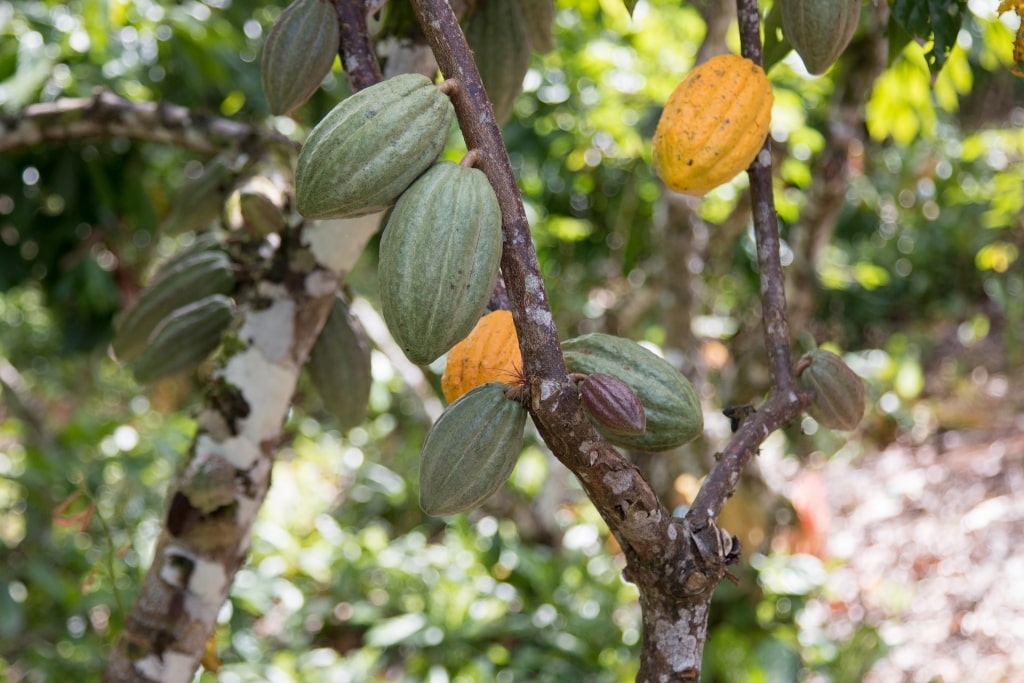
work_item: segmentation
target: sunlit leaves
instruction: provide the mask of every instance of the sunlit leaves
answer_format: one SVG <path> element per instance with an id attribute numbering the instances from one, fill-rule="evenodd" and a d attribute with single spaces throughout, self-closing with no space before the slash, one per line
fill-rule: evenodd
<path id="1" fill-rule="evenodd" d="M 1013 10 L 1021 20 L 1013 46 L 1013 53 L 1014 65 L 1010 71 L 1016 75 L 1024 77 L 1024 3 L 1017 0 L 1003 0 L 996 11 L 1000 14 Z"/>
<path id="2" fill-rule="evenodd" d="M 907 145 L 920 135 L 929 136 L 934 134 L 936 116 L 931 96 L 931 83 L 929 71 L 920 56 L 920 48 L 915 45 L 908 45 L 904 51 L 903 57 L 898 60 L 876 80 L 874 89 L 866 106 L 866 122 L 871 137 L 880 140 L 890 137 L 900 145 Z"/>
<path id="3" fill-rule="evenodd" d="M 961 26 L 966 9 L 966 0 L 895 0 L 892 7 L 892 19 L 908 34 L 907 39 L 931 40 L 931 47 L 926 56 L 927 65 L 934 72 L 940 71 L 944 66 L 948 53 L 952 49 Z"/>

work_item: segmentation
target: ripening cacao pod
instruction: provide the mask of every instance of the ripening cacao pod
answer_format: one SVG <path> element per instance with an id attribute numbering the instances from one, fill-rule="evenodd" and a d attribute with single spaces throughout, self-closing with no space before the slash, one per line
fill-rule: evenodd
<path id="1" fill-rule="evenodd" d="M 823 74 L 838 58 L 851 41 L 859 22 L 862 0 L 779 0 L 783 34 L 800 56 L 809 73 L 817 75 Z"/>
<path id="2" fill-rule="evenodd" d="M 421 508 L 429 515 L 439 517 L 475 509 L 502 486 L 511 473 L 519 457 L 527 413 L 525 407 L 518 401 L 506 397 L 507 385 L 495 381 L 475 388 L 448 406 L 429 431 L 422 450 L 419 476 Z"/>
<path id="3" fill-rule="evenodd" d="M 459 397 L 479 385 L 494 381 L 504 382 L 511 384 L 522 370 L 522 360 L 517 334 L 511 312 L 507 310 L 496 310 L 485 315 L 478 321 L 469 335 L 452 347 L 448 354 L 441 381 L 442 390 L 446 400 L 451 404 Z"/>
<path id="4" fill-rule="evenodd" d="M 599 432 L 613 444 L 629 449 L 644 451 L 662 451 L 677 447 L 699 436 L 703 430 L 703 415 L 696 391 L 688 379 L 666 361 L 632 340 L 601 333 L 592 333 L 562 342 L 562 347 L 568 371 L 589 375 L 601 373 L 617 378 L 633 389 L 642 404 L 646 418 L 646 430 L 642 433 L 633 435 L 617 433 L 598 423 L 594 424 Z"/>
<path id="5" fill-rule="evenodd" d="M 646 429 L 646 415 L 639 397 L 626 383 L 613 376 L 602 373 L 596 373 L 587 376 L 579 385 L 581 401 L 588 416 L 595 424 L 616 435 L 631 436 L 643 434 Z"/>
<path id="6" fill-rule="evenodd" d="M 849 431 L 855 429 L 862 418 L 865 410 L 865 390 L 863 380 L 837 355 L 824 349 L 815 349 L 804 355 L 797 364 L 798 380 L 801 386 L 814 394 L 811 404 L 807 407 L 807 413 L 821 425 L 830 429 Z"/>
<path id="7" fill-rule="evenodd" d="M 487 304 L 497 278 L 502 244 L 500 211 L 495 193 L 483 172 L 444 160 L 432 166 L 403 193 L 390 214 L 379 247 L 378 275 L 382 313 L 390 331 L 409 359 L 418 364 L 429 364 L 446 352 L 472 330 Z"/>
<path id="8" fill-rule="evenodd" d="M 339 50 L 340 29 L 334 3 L 329 0 L 294 0 L 283 12 L 268 32 L 264 46 L 261 61 L 262 84 L 272 114 L 279 115 L 287 114 L 308 100 L 329 73 Z"/>
<path id="9" fill-rule="evenodd" d="M 401 193 L 438 158 L 446 143 L 454 114 L 450 100 L 431 80 L 420 74 L 407 73 L 398 75 L 364 89 L 343 100 L 316 125 L 303 145 L 297 163 L 295 184 L 297 209 L 304 217 L 317 219 L 351 217 L 382 211 L 392 205 Z"/>
<path id="10" fill-rule="evenodd" d="M 234 302 L 227 296 L 214 294 L 177 309 L 165 318 L 153 331 L 143 351 L 129 367 L 138 382 L 147 383 L 197 366 L 218 347 L 223 332 L 230 326 L 234 313 Z"/>
<path id="11" fill-rule="evenodd" d="M 116 357 L 122 362 L 130 362 L 136 359 L 147 346 L 154 329 L 169 315 L 177 309 L 214 294 L 229 294 L 235 287 L 235 277 L 232 263 L 227 254 L 216 248 L 194 250 L 189 246 L 185 255 L 173 257 L 157 271 L 153 279 L 140 293 L 134 304 L 114 321 L 115 332 L 111 344 Z"/>
<path id="12" fill-rule="evenodd" d="M 499 128 L 510 119 L 516 102 L 523 89 L 523 80 L 529 68 L 531 56 L 531 47 L 526 25 L 520 3 L 510 0 L 477 0 L 476 9 L 465 25 L 465 37 L 473 53 L 484 86 L 492 105 L 496 122 Z"/>
<path id="13" fill-rule="evenodd" d="M 342 430 L 348 430 L 365 422 L 372 381 L 371 364 L 371 345 L 361 324 L 351 313 L 345 299 L 338 295 L 333 303 L 331 312 L 311 351 L 306 367 L 311 381 L 318 393 L 325 407 L 337 421 Z"/>
<path id="14" fill-rule="evenodd" d="M 671 94 L 660 117 L 653 140 L 653 164 L 658 175 L 673 191 L 699 196 L 729 181 L 750 166 L 761 149 L 768 133 L 773 99 L 772 88 L 763 70 L 752 61 L 733 54 L 726 54 L 713 57 L 692 70 Z"/>
<path id="15" fill-rule="evenodd" d="M 532 48 L 539 53 L 545 53 L 554 50 L 555 46 L 553 34 L 553 26 L 555 14 L 555 5 L 554 0 L 520 0 L 520 4 L 527 30 L 527 35 Z"/>

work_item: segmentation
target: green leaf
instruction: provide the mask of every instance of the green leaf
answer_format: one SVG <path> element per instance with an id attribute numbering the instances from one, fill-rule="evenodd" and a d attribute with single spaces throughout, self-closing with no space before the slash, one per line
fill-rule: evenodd
<path id="1" fill-rule="evenodd" d="M 623 0 L 623 3 L 631 17 L 637 4 L 638 0 Z"/>
<path id="2" fill-rule="evenodd" d="M 933 44 L 926 57 L 930 69 L 933 74 L 938 73 L 942 68 L 959 32 L 966 9 L 966 0 L 895 0 L 892 9 L 892 21 L 902 27 L 910 36 L 923 42 L 930 38 Z M 890 27 L 890 33 L 895 32 Z"/>
<path id="3" fill-rule="evenodd" d="M 791 51 L 792 47 L 783 33 L 782 29 L 780 4 L 775 2 L 764 20 L 764 28 L 763 67 L 766 72 L 776 63 L 780 61 Z"/>

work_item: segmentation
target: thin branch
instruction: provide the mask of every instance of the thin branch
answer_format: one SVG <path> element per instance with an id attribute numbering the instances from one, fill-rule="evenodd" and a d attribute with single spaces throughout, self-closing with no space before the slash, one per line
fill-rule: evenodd
<path id="1" fill-rule="evenodd" d="M 273 144 L 294 147 L 294 143 L 286 137 L 268 129 L 196 111 L 177 105 L 166 103 L 132 102 L 106 90 L 99 90 L 91 98 L 66 98 L 54 102 L 31 105 L 14 114 L 0 117 L 0 154 L 39 144 L 53 144 L 85 139 L 118 136 L 167 144 L 210 155 L 248 140 L 262 140 Z"/>
<path id="2" fill-rule="evenodd" d="M 796 390 L 792 370 L 783 273 L 780 256 L 780 240 L 772 190 L 772 170 L 770 135 L 758 156 L 748 170 L 759 271 L 764 337 L 769 363 L 771 390 L 768 399 L 755 415 L 746 419 L 718 459 L 695 498 L 687 517 L 696 524 L 716 519 L 725 503 L 732 494 L 743 470 L 767 436 L 796 417 L 808 399 Z M 742 55 L 758 64 L 763 63 L 760 35 L 760 16 L 756 0 L 736 0 Z"/>
<path id="3" fill-rule="evenodd" d="M 367 9 L 365 0 L 334 0 L 340 28 L 340 36 L 339 57 L 348 77 L 351 90 L 357 91 L 383 80 L 383 75 L 379 63 L 375 57 L 367 25 Z"/>

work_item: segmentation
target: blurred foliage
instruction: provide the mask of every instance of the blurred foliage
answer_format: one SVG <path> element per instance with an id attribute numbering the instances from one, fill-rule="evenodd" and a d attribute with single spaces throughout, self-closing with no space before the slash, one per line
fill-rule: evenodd
<path id="1" fill-rule="evenodd" d="M 527 531 L 492 509 L 443 521 L 425 519 L 416 504 L 416 457 L 428 421 L 422 405 L 385 357 L 376 353 L 370 421 L 343 435 L 307 400 L 294 409 L 270 496 L 254 534 L 252 553 L 219 620 L 216 651 L 223 667 L 216 680 L 494 681 L 633 680 L 639 648 L 636 591 L 620 578 L 621 559 L 582 493 L 533 439 L 503 498 L 505 505 L 533 511 L 549 529 Z M 179 245 L 156 231 L 178 188 L 208 160 L 173 149 L 117 138 L 25 150 L 0 159 L 0 466 L 0 680 L 93 680 L 98 676 L 159 532 L 163 491 L 188 447 L 199 386 L 186 377 L 141 389 L 105 354 L 111 319 L 157 261 Z M 915 435 L 948 426 L 921 401 L 928 393 L 970 382 L 984 362 L 992 374 L 1020 361 L 1024 185 L 1024 82 L 1010 75 L 1015 25 L 981 2 L 892 2 L 892 59 L 866 103 L 866 136 L 851 151 L 847 198 L 821 268 L 813 329 L 794 331 L 832 342 L 869 381 L 870 413 L 861 432 L 848 440 L 805 423 L 773 446 L 787 455 L 851 457 L 901 431 Z M 661 103 L 692 64 L 706 28 L 694 5 L 668 1 L 558 0 L 557 51 L 536 56 L 514 118 L 503 131 L 524 196 L 558 324 L 565 336 L 600 328 L 667 346 L 664 312 L 674 304 L 663 291 L 682 264 L 665 262 L 662 192 L 646 161 Z M 258 1 L 31 0 L 0 3 L 0 112 L 12 114 L 27 104 L 88 95 L 99 86 L 136 101 L 167 101 L 279 129 L 298 138 L 347 91 L 339 67 L 294 118 L 268 118 L 258 76 L 259 45 L 283 4 Z M 726 582 L 716 594 L 705 676 L 708 681 L 857 680 L 885 648 L 872 624 L 842 618 L 828 563 L 765 540 L 746 554 L 736 587 Z M 806 205 L 838 72 L 812 79 L 791 53 L 768 72 L 777 91 L 772 134 L 782 159 L 776 194 L 785 241 Z M 756 328 L 757 264 L 748 229 L 715 248 L 723 263 L 688 264 L 704 288 L 693 312 L 698 336 L 724 350 L 724 364 L 739 363 L 727 350 L 740 331 Z M 711 193 L 696 209 L 712 232 L 742 208 L 744 176 Z M 712 375 L 706 378 L 710 438 L 724 440 L 727 430 Z M 348 282 L 357 295 L 375 300 L 372 247 Z M 537 513 L 541 498 L 558 503 Z"/>

